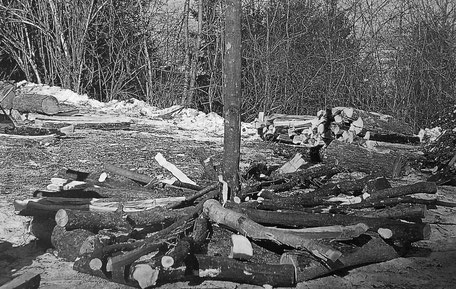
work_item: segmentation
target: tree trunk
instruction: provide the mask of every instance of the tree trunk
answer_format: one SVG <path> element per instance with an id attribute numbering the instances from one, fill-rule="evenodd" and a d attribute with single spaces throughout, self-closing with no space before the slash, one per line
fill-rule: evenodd
<path id="1" fill-rule="evenodd" d="M 230 197 L 232 200 L 237 195 L 240 189 L 239 178 L 240 145 L 241 125 L 240 117 L 241 99 L 241 4 L 241 0 L 227 0 L 225 14 L 225 53 L 223 74 L 224 78 L 223 86 L 224 104 L 224 154 L 223 169 L 224 181 L 226 181 L 231 192 Z"/>

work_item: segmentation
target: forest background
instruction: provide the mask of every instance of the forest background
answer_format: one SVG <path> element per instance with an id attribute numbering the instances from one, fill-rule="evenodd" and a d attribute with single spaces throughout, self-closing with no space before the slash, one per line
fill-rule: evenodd
<path id="1" fill-rule="evenodd" d="M 314 115 L 318 110 L 338 106 L 353 106 L 360 109 L 390 114 L 413 125 L 416 130 L 438 124 L 441 117 L 454 111 L 456 103 L 456 2 L 452 0 L 242 0 L 242 120 L 252 121 L 259 112 Z M 0 0 L 0 79 L 18 81 L 25 79 L 32 82 L 61 86 L 102 101 L 139 99 L 159 107 L 181 104 L 208 112 L 213 111 L 221 114 L 223 107 L 224 0 Z"/>

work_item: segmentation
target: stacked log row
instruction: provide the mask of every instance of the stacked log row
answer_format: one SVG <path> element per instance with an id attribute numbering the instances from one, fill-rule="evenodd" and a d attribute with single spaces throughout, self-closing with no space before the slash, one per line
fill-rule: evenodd
<path id="1" fill-rule="evenodd" d="M 318 112 L 316 117 L 305 115 L 300 116 L 288 115 L 280 115 L 276 114 L 264 117 L 261 113 L 256 124 L 260 135 L 264 139 L 270 141 L 279 141 L 309 147 L 313 147 L 328 144 L 333 140 L 337 140 L 352 143 L 359 138 L 372 141 L 377 141 L 391 143 L 413 144 L 419 142 L 419 137 L 413 135 L 413 129 L 407 124 L 397 120 L 388 115 L 365 111 L 348 107 L 336 107 L 332 109 L 322 110 Z"/>

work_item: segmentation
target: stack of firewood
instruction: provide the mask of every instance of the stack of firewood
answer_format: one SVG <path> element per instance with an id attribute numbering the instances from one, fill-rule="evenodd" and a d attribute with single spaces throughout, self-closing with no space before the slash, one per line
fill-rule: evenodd
<path id="1" fill-rule="evenodd" d="M 318 112 L 316 117 L 304 115 L 300 116 L 275 114 L 270 116 L 264 116 L 264 113 L 260 113 L 256 123 L 256 126 L 261 137 L 266 140 L 274 140 L 309 147 L 321 146 L 329 143 L 334 140 L 352 143 L 358 139 L 363 139 L 364 141 L 376 141 L 407 144 L 419 142 L 419 138 L 413 135 L 413 130 L 406 124 L 396 120 L 392 116 L 346 107 L 336 107 L 332 109 L 322 110 Z"/>
<path id="2" fill-rule="evenodd" d="M 393 259 L 404 253 L 412 242 L 430 238 L 430 225 L 422 222 L 427 206 L 450 205 L 435 198 L 437 187 L 433 182 L 422 182 L 393 188 L 386 178 L 366 174 L 361 178 L 333 182 L 334 176 L 350 170 L 330 163 L 314 165 L 308 164 L 298 155 L 277 170 L 268 168 L 267 164 L 257 164 L 244 175 L 251 185 L 243 187 L 237 196 L 229 196 L 224 182 L 216 173 L 209 158 L 201 161 L 208 173 L 209 186 L 200 187 L 188 178 L 176 167 L 157 154 L 156 160 L 176 177 L 172 180 L 163 180 L 139 174 L 106 164 L 104 173 L 84 173 L 68 170 L 59 178 L 54 178 L 46 189 L 34 192 L 35 199 L 14 201 L 20 215 L 33 216 L 31 231 L 39 238 L 52 244 L 60 257 L 73 262 L 75 270 L 120 283 L 142 288 L 180 281 L 222 280 L 248 284 L 279 286 L 293 286 L 300 282 L 328 274 L 344 268 Z M 217 246 L 220 240 L 211 240 L 212 224 L 219 224 L 219 230 L 227 229 L 231 238 L 231 248 L 216 255 L 209 253 L 208 246 Z M 257 262 L 255 258 L 259 248 L 276 259 L 277 263 Z M 150 199 L 150 196 L 159 194 L 169 197 Z M 417 193 L 429 197 L 421 198 L 410 196 Z M 178 188 L 180 196 L 171 196 Z M 123 176 L 116 179 L 114 175 Z"/>

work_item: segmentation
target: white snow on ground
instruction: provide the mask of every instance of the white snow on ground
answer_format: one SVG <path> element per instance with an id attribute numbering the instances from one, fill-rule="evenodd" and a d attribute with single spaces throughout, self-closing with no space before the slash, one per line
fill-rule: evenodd
<path id="1" fill-rule="evenodd" d="M 18 83 L 20 93 L 52 95 L 61 103 L 73 105 L 82 109 L 94 111 L 103 114 L 115 115 L 132 117 L 134 121 L 141 124 L 160 125 L 160 121 L 165 126 L 174 126 L 176 130 L 185 131 L 191 131 L 194 139 L 204 139 L 209 136 L 214 137 L 222 137 L 224 132 L 224 119 L 217 114 L 212 112 L 207 114 L 197 110 L 189 108 L 185 108 L 179 110 L 180 106 L 175 106 L 168 108 L 162 109 L 152 106 L 145 102 L 134 98 L 121 101 L 115 100 L 105 103 L 92 99 L 86 94 L 80 95 L 71 90 L 55 86 L 42 85 L 27 82 L 23 83 Z M 259 137 L 253 123 L 242 123 L 242 139 L 255 139 Z M 176 111 L 169 120 L 162 120 L 158 116 L 169 111 Z"/>

